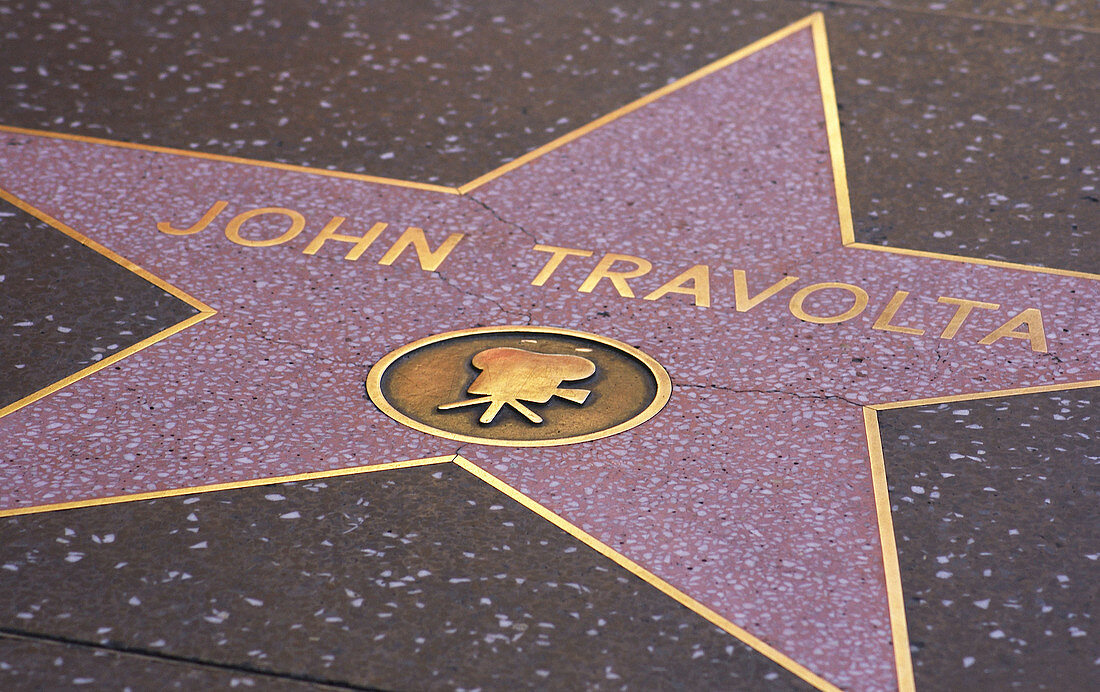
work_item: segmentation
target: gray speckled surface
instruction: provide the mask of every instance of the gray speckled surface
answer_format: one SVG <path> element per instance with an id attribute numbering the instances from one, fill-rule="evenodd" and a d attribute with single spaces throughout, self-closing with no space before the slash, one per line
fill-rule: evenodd
<path id="1" fill-rule="evenodd" d="M 1100 31 L 1100 7 L 1090 0 L 870 0 L 870 4 L 886 7 L 970 17 L 980 19 L 985 18 L 1023 24 L 1030 24 Z"/>
<path id="2" fill-rule="evenodd" d="M 0 200 L 0 408 L 5 406 L 194 315 L 197 310 L 5 200 Z"/>
<path id="3" fill-rule="evenodd" d="M 334 43 L 332 17 L 351 5 L 285 15 L 265 4 L 249 18 L 236 6 L 169 3 L 123 12 L 114 4 L 10 3 L 0 7 L 6 65 L 1 80 L 0 122 L 175 145 L 425 180 L 461 182 L 821 6 L 827 13 L 858 230 L 870 242 L 1097 271 L 1095 180 L 1095 105 L 1084 96 L 1097 59 L 1095 35 L 998 21 L 1079 22 L 1081 4 L 905 3 L 921 12 L 795 2 L 721 2 L 646 3 L 608 8 L 569 2 L 540 8 L 373 5 L 372 21 Z M 839 563 L 833 535 L 821 545 L 775 508 L 779 501 L 807 504 L 833 491 L 866 515 L 866 503 L 849 491 L 867 478 L 863 467 L 848 474 L 835 438 L 814 427 L 814 418 L 845 408 L 837 402 L 809 404 L 789 434 L 813 440 L 805 456 L 827 447 L 835 458 L 785 467 L 784 455 L 765 449 L 748 471 L 712 434 L 745 423 L 773 435 L 743 395 L 720 385 L 690 387 L 674 420 L 654 430 L 673 439 L 676 455 L 715 459 L 706 489 L 736 493 L 749 515 L 768 518 L 770 539 L 799 547 L 778 557 L 769 543 L 740 526 L 742 570 L 714 569 L 717 543 L 677 544 L 668 571 L 686 584 L 730 591 L 730 581 L 708 585 L 708 574 L 735 573 L 738 621 L 813 649 L 813 636 L 843 650 L 845 642 L 817 631 L 840 627 L 833 611 L 880 632 L 882 619 L 835 606 L 868 589 L 855 578 L 815 585 L 822 598 L 791 597 L 787 584 L 806 583 L 807 564 Z M 264 339 L 274 368 L 325 367 L 322 345 L 359 364 L 424 331 L 391 326 L 386 346 L 280 339 L 258 304 L 253 315 L 232 322 L 240 332 L 217 348 L 195 353 L 200 364 L 183 374 L 152 367 L 126 371 L 180 392 L 185 407 L 174 409 L 130 391 L 123 399 L 157 408 L 156 420 L 187 426 L 186 406 L 237 406 L 200 388 L 198 375 L 214 364 L 259 364 L 232 352 L 250 338 Z M 545 315 L 568 302 L 552 290 L 513 303 L 483 286 L 476 271 L 442 276 L 440 291 L 459 301 L 436 331 L 486 320 L 514 322 Z M 578 478 L 616 484 L 633 474 L 635 486 L 658 498 L 692 485 L 687 473 L 653 474 L 650 456 L 601 445 L 596 460 L 547 457 Z M 176 196 L 157 208 L 194 215 L 216 195 L 221 166 L 167 165 L 139 156 L 116 169 L 163 176 L 145 189 Z M 704 535 L 730 532 L 729 518 L 704 497 L 698 507 L 607 506 L 589 515 L 595 521 L 632 521 L 658 538 L 683 539 L 678 522 L 688 515 Z M 64 174 L 50 192 L 56 206 L 74 217 L 128 218 L 123 192 L 134 189 L 133 177 L 104 175 L 72 202 Z M 170 432 L 123 463 L 128 489 L 194 483 L 191 471 L 166 478 L 156 464 L 179 451 Z M 567 497 L 554 475 L 533 472 L 518 455 L 503 460 L 484 453 L 482 463 L 510 469 L 516 483 L 563 511 L 578 513 L 585 501 Z M 948 380 L 977 363 L 1039 380 L 1043 374 L 1016 357 L 993 363 L 976 346 L 948 357 L 936 350 L 931 379 Z M 676 303 L 661 306 L 663 324 L 647 347 L 680 367 L 692 360 L 672 326 L 684 321 Z M 596 292 L 584 318 L 594 331 L 630 332 L 617 296 Z M 850 342 L 823 358 L 837 382 L 857 382 L 876 363 L 852 357 Z M 1005 426 L 1022 449 L 1040 449 L 1045 437 L 1026 412 L 1005 411 Z M 68 451 L 97 488 L 118 487 L 118 476 L 83 448 Z M 292 178 L 256 174 L 244 187 L 241 204 L 262 204 L 265 191 L 298 184 Z M 264 391 L 263 383 L 249 378 L 214 382 L 251 389 L 248 395 L 306 402 L 299 390 Z M 800 356 L 813 342 L 775 336 L 783 318 L 772 315 L 754 326 Z M 179 34 L 201 31 L 208 54 L 181 57 Z M 284 284 L 316 278 L 337 293 L 338 274 L 319 265 Z M 408 276 L 381 278 L 381 290 L 429 292 Z M 369 208 L 351 184 L 335 193 L 340 210 Z M 660 554 L 634 537 L 613 534 L 613 542 L 651 560 Z M 255 68 L 283 69 L 299 81 L 278 91 Z M 1007 291 L 1025 301 L 1047 290 L 1027 281 Z M 772 393 L 757 407 L 771 411 L 798 401 Z M 348 90 L 349 58 L 370 66 Z M 112 154 L 91 153 L 86 160 L 102 158 L 92 175 L 110 173 Z M 283 454 L 283 447 L 260 439 L 256 458 Z M 841 506 L 841 519 L 827 525 L 842 538 L 853 524 Z M 982 271 L 960 272 L 957 286 L 978 287 Z M 197 426 L 192 432 L 222 446 L 235 441 Z M 964 426 L 944 435 L 965 445 L 977 432 Z M 767 367 L 776 354 L 768 349 L 741 366 Z M 47 300 L 35 298 L 33 322 L 53 312 Z M 379 318 L 353 304 L 341 320 Z M 871 559 L 859 551 L 845 566 L 858 573 Z M 988 13 L 996 22 L 951 17 L 958 11 Z M 424 451 L 423 438 L 412 435 L 393 444 Z M 361 39 L 372 31 L 381 37 L 366 58 Z M 801 615 L 768 605 L 777 593 Z M 55 455 L 45 475 L 70 473 Z M 926 297 L 915 304 L 924 318 L 937 309 Z M 148 100 L 135 86 L 143 82 L 151 89 L 165 97 Z M 888 344 L 904 350 L 906 336 L 891 335 Z M 938 621 L 938 643 L 955 636 Z M 43 475 L 30 483 L 41 490 L 54 482 Z M 205 128 L 222 122 L 238 126 L 219 133 Z M 179 195 L 179 180 L 202 191 Z M 822 468 L 837 474 L 825 484 L 816 476 Z M 180 351 L 200 342 L 180 334 Z M 84 415 L 93 398 L 72 400 Z M 333 208 L 319 203 L 309 209 L 319 217 Z M 136 60 L 151 45 L 158 60 Z M 1059 497 L 1072 497 L 1072 489 L 1047 487 Z M 597 506 L 610 496 L 589 487 Z M 124 312 L 102 317 L 106 325 L 126 316 Z M 46 361 L 43 372 L 69 361 Z M 155 418 L 142 407 L 141 425 Z M 321 49 L 332 62 L 313 60 Z M 31 176 L 54 174 L 28 167 Z M 506 254 L 513 237 L 497 246 Z M 882 271 L 872 262 L 860 272 Z M 343 463 L 362 463 L 353 453 Z"/>
<path id="4" fill-rule="evenodd" d="M 397 689 L 623 689 L 627 688 L 754 689 L 811 689 L 805 683 L 653 587 L 457 466 L 448 463 L 325 479 L 0 519 L 0 622 L 4 628 L 32 635 L 53 635 L 109 647 L 332 682 Z"/>
<path id="5" fill-rule="evenodd" d="M 0 77 L 0 123 L 433 182 L 461 184 L 819 8 L 827 11 L 858 228 L 867 242 L 1095 271 L 1100 264 L 1089 218 L 1096 205 L 1095 140 L 1088 132 L 1096 114 L 1087 77 L 1097 69 L 1097 42 L 1071 25 L 1096 26 L 1097 11 L 1083 3 L 956 2 L 936 3 L 898 1 L 898 6 L 928 9 L 918 12 L 844 4 L 710 0 L 692 3 L 645 1 L 610 6 L 568 1 L 529 7 L 512 3 L 372 3 L 369 12 L 351 3 L 305 6 L 265 3 L 251 7 L 167 1 L 126 9 L 116 3 L 70 3 L 31 10 L 32 2 L 6 5 L 11 28 L 0 36 L 9 67 Z M 1053 22 L 1073 17 L 1069 29 L 981 21 L 980 16 Z M 198 35 L 202 49 L 188 54 Z"/>
<path id="6" fill-rule="evenodd" d="M 36 179 L 13 181 L 17 191 L 65 217 L 102 229 L 102 239 L 218 309 L 220 314 L 124 361 L 118 370 L 82 382 L 0 421 L 0 429 L 22 435 L 10 454 L 8 503 L 21 505 L 323 469 L 455 451 L 456 444 L 407 431 L 366 403 L 362 383 L 369 365 L 398 345 L 442 331 L 527 317 L 539 325 L 567 324 L 634 344 L 663 363 L 673 378 L 675 394 L 660 416 L 630 431 L 589 445 L 518 452 L 470 447 L 469 458 L 809 668 L 843 685 L 886 686 L 893 677 L 885 594 L 859 404 L 1096 378 L 1097 316 L 1079 308 L 1098 288 L 1084 279 L 841 248 L 811 37 L 803 31 L 478 188 L 472 198 L 21 135 L 1 153 L 10 166 L 36 169 Z M 221 197 L 240 210 L 275 204 L 302 210 L 312 230 L 338 212 L 358 229 L 377 220 L 425 227 L 436 244 L 449 231 L 469 234 L 437 275 L 423 272 L 410 257 L 386 267 L 376 264 L 381 248 L 353 262 L 328 245 L 315 256 L 302 253 L 308 234 L 280 246 L 248 249 L 228 240 L 220 223 L 192 236 L 166 236 L 155 222 L 193 219 Z M 529 284 L 545 258 L 534 255 L 532 234 L 543 242 L 649 255 L 657 268 L 637 286 L 652 290 L 674 271 L 701 261 L 715 264 L 714 308 L 697 308 L 678 295 L 653 301 L 620 297 L 605 283 L 589 294 L 575 290 L 586 265 L 575 262 L 542 287 Z M 867 287 L 875 306 L 843 325 L 817 325 L 791 316 L 786 294 L 745 313 L 732 309 L 730 269 L 750 269 L 753 284 L 795 270 L 803 283 L 843 280 Z M 977 344 L 1005 315 L 977 314 L 956 340 L 935 337 L 948 316 L 934 296 L 960 293 L 1002 302 L 1006 314 L 1037 304 L 1049 320 L 1050 353 L 1036 352 L 1019 339 Z M 883 302 L 900 286 L 915 293 L 907 319 L 933 330 L 922 335 L 890 334 L 869 328 Z M 815 301 L 815 310 L 837 310 L 842 294 Z M 146 176 L 138 188 L 124 187 L 137 171 Z M 250 234 L 276 230 L 257 221 Z"/>
<path id="7" fill-rule="evenodd" d="M 40 638 L 0 634 L 0 684 L 10 692 L 83 689 L 100 690 L 174 690 L 249 689 L 274 690 L 278 692 L 302 692 L 341 689 L 314 681 L 303 681 L 251 671 L 235 670 L 202 664 L 198 662 L 121 652 L 98 646 L 46 640 Z"/>
<path id="8" fill-rule="evenodd" d="M 0 37 L 10 71 L 0 71 L 0 123 L 396 177 L 461 184 L 808 13 L 802 4 L 755 1 L 735 6 L 716 0 L 698 4 L 647 2 L 608 6 L 573 0 L 532 5 L 510 2 L 338 2 L 319 4 L 262 2 L 243 5 L 175 0 L 134 5 L 116 0 L 110 3 L 80 2 L 43 6 L 34 2 L 14 2 L 2 17 L 9 28 Z"/>
<path id="9" fill-rule="evenodd" d="M 871 243 L 1095 272 L 1100 271 L 1100 245 L 1094 236 L 1100 196 L 1100 142 L 1095 135 L 1097 108 L 1092 77 L 1100 68 L 1100 42 L 1094 34 L 913 13 L 851 8 L 827 15 L 857 240 Z"/>
<path id="10" fill-rule="evenodd" d="M 1100 431 L 1100 388 L 1061 393 L 1028 395 L 882 412 L 885 459 L 918 689 L 1020 689 L 1091 690 L 1100 686 L 1100 649 L 1096 619 L 1098 600 L 1097 560 L 1100 555 L 1100 458 L 1095 447 Z"/>

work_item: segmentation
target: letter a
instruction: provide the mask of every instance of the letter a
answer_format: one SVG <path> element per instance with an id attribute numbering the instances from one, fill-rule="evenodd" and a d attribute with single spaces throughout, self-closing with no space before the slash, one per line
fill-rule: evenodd
<path id="1" fill-rule="evenodd" d="M 645 296 L 644 300 L 656 300 L 670 293 L 684 294 L 693 296 L 695 305 L 702 307 L 710 307 L 710 297 L 709 266 L 698 264 L 683 272 L 651 293 Z M 692 282 L 690 286 L 685 286 L 688 282 Z"/>
<path id="2" fill-rule="evenodd" d="M 1036 308 L 1030 308 L 1024 310 L 982 339 L 977 343 L 985 345 L 992 344 L 1002 338 L 1008 337 L 1029 340 L 1033 351 L 1047 353 L 1047 342 L 1041 312 Z M 1016 328 L 1024 324 L 1028 325 L 1026 331 L 1017 331 Z"/>

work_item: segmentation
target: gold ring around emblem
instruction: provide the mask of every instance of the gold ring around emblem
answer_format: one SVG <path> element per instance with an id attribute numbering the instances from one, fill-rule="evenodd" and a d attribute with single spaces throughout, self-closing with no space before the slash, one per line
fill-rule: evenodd
<path id="1" fill-rule="evenodd" d="M 505 326 L 466 329 L 429 336 L 401 347 L 383 357 L 370 370 L 365 384 L 369 397 L 385 415 L 413 429 L 447 439 L 498 446 L 523 447 L 567 445 L 599 439 L 634 428 L 657 414 L 670 399 L 672 384 L 669 375 L 655 359 L 636 348 L 610 338 L 574 330 L 547 327 Z"/>

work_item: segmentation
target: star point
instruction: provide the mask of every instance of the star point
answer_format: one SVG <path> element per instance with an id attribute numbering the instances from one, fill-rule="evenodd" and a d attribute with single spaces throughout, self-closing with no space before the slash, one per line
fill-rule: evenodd
<path id="1" fill-rule="evenodd" d="M 4 129 L 22 144 L 0 152 L 6 172 L 35 168 L 33 178 L 2 173 L 5 200 L 38 206 L 184 296 L 196 295 L 197 316 L 88 377 L 72 379 L 64 390 L 3 412 L 0 431 L 12 440 L 1 503 L 8 511 L 51 504 L 449 455 L 467 470 L 504 488 L 548 519 L 574 527 L 690 607 L 824 689 L 876 687 L 910 681 L 897 579 L 875 411 L 894 407 L 1097 384 L 1100 325 L 1080 300 L 1097 296 L 1096 276 L 869 246 L 854 242 L 822 18 L 819 13 L 456 189 L 194 155 Z M 673 396 L 660 416 L 620 434 L 580 445 L 520 450 L 459 443 L 405 428 L 369 404 L 363 384 L 370 366 L 398 346 L 445 331 L 514 323 L 518 314 L 539 325 L 575 328 L 619 340 L 653 355 L 672 375 Z"/>

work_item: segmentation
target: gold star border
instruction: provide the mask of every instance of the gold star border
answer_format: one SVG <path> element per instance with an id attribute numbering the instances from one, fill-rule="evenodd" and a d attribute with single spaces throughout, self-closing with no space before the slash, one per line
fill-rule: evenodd
<path id="1" fill-rule="evenodd" d="M 844 247 L 1100 281 L 1100 274 L 862 243 L 855 240 L 836 98 L 823 13 L 816 12 L 458 187 L 446 186 L 165 147 L 0 125 L 0 131 L 240 164 L 458 195 L 463 195 L 598 128 L 755 53 L 807 27 L 811 29 L 831 159 L 842 243 Z M 839 692 L 839 688 L 533 500 L 458 455 L 452 455 L 269 478 L 2 510 L 0 518 L 61 510 L 356 474 L 452 462 L 610 559 L 818 689 L 829 692 Z M 885 410 L 1100 386 L 1100 379 L 1080 382 L 999 390 L 981 393 L 888 402 L 863 407 L 878 527 L 881 543 L 898 688 L 900 692 L 914 692 L 915 686 L 905 615 L 903 593 L 877 412 Z M 216 314 L 211 307 L 0 188 L 0 197 L 131 271 L 195 308 L 199 313 L 0 409 L 0 418 Z"/>

